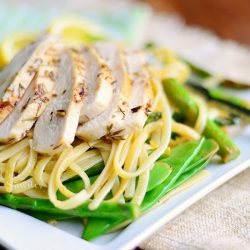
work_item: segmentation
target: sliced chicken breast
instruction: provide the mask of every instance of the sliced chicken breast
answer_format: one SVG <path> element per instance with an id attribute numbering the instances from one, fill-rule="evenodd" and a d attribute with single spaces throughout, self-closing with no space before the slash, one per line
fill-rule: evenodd
<path id="1" fill-rule="evenodd" d="M 105 43 L 99 43 L 94 46 L 101 58 L 106 61 L 108 66 L 112 72 L 114 79 L 113 84 L 114 89 L 112 98 L 107 107 L 101 114 L 90 120 L 84 123 L 80 123 L 77 130 L 77 136 L 88 141 L 89 141 L 101 138 L 111 139 L 120 138 L 123 131 L 125 123 L 124 122 L 126 116 L 129 111 L 129 97 L 131 94 L 131 81 L 127 72 L 125 60 L 124 56 L 121 49 L 117 45 L 113 44 Z"/>
<path id="2" fill-rule="evenodd" d="M 108 106 L 110 102 L 113 95 L 113 85 L 114 79 L 112 75 L 111 71 L 102 58 L 98 54 L 95 48 L 85 46 L 82 50 L 83 59 L 85 64 L 86 72 L 86 81 L 87 91 L 80 117 L 80 123 L 86 122 L 101 114 Z"/>
<path id="3" fill-rule="evenodd" d="M 153 93 L 152 88 L 150 82 L 149 72 L 147 70 L 145 66 L 146 61 L 145 56 L 142 52 L 138 51 L 130 50 L 125 50 L 125 56 L 126 60 L 129 74 L 132 80 L 132 93 L 130 101 L 130 107 L 129 114 L 125 117 L 126 129 L 124 132 L 126 134 L 142 129 L 147 119 L 147 116 L 150 111 L 152 105 Z"/>
<path id="4" fill-rule="evenodd" d="M 30 57 L 24 65 L 18 72 L 16 75 L 12 71 L 12 77 L 10 76 L 1 87 L 0 90 L 1 97 L 0 104 L 0 123 L 9 115 L 23 96 L 29 85 L 30 85 L 36 74 L 40 65 L 42 64 L 47 65 L 50 60 L 51 64 L 55 63 L 52 56 L 56 55 L 60 46 L 61 46 L 57 38 L 53 37 L 48 37 L 39 42 L 34 44 L 37 45 L 34 50 L 27 48 L 28 52 L 24 53 L 23 57 L 19 56 L 21 62 L 20 65 L 25 61 L 26 57 L 31 53 Z M 18 70 L 17 66 L 14 68 Z M 19 63 L 17 63 L 17 61 L 15 65 Z"/>
<path id="5" fill-rule="evenodd" d="M 37 122 L 34 129 L 33 146 L 35 150 L 41 153 L 54 153 L 57 148 L 57 151 L 70 146 L 74 139 L 85 94 L 85 70 L 83 61 L 79 53 L 73 50 L 65 50 L 61 56 L 58 73 L 58 77 L 55 86 L 53 97 L 40 117 Z"/>
<path id="6" fill-rule="evenodd" d="M 0 125 L 0 142 L 8 144 L 18 141 L 25 137 L 27 133 L 32 127 L 35 122 L 43 112 L 52 95 L 52 91 L 56 80 L 55 78 L 57 74 L 57 66 L 40 66 L 38 71 L 35 77 L 32 82 L 28 87 L 23 96 L 21 100 L 7 117 Z"/>
<path id="7" fill-rule="evenodd" d="M 27 61 L 30 57 L 30 56 L 34 51 L 41 41 L 42 40 L 39 40 L 27 46 L 15 56 L 11 62 L 1 71 L 0 76 L 0 97 L 1 99 L 6 89 L 11 83 L 14 79 L 22 67 Z"/>

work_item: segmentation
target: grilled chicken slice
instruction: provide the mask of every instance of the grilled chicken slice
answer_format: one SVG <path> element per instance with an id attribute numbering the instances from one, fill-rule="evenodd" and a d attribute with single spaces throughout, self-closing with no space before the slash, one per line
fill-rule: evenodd
<path id="1" fill-rule="evenodd" d="M 81 111 L 80 120 L 80 124 L 90 120 L 99 115 L 106 109 L 110 102 L 113 95 L 113 87 L 112 85 L 114 80 L 112 74 L 110 70 L 103 59 L 99 56 L 95 48 L 86 46 L 82 49 L 82 53 L 85 65 L 86 73 L 86 80 L 87 92 L 83 107 Z"/>
<path id="2" fill-rule="evenodd" d="M 58 72 L 58 77 L 55 86 L 53 97 L 47 106 L 45 110 L 38 120 L 35 126 L 34 131 L 33 146 L 35 150 L 41 153 L 46 153 L 50 154 L 62 149 L 70 146 L 74 139 L 79 119 L 81 109 L 83 104 L 85 92 L 85 73 L 84 64 L 81 57 L 77 51 L 68 49 L 63 52 L 61 56 Z"/>
<path id="3" fill-rule="evenodd" d="M 1 99 L 6 89 L 14 79 L 18 73 L 18 72 L 27 61 L 35 49 L 39 44 L 42 41 L 40 40 L 37 41 L 27 46 L 15 56 L 11 62 L 1 71 L 0 76 L 0 97 Z"/>
<path id="4" fill-rule="evenodd" d="M 102 59 L 105 60 L 108 66 L 112 72 L 114 80 L 113 83 L 113 87 L 114 87 L 112 99 L 108 106 L 101 114 L 90 120 L 84 123 L 80 123 L 77 130 L 77 136 L 88 141 L 89 141 L 101 138 L 112 139 L 117 138 L 117 139 L 121 138 L 120 134 L 123 132 L 125 123 L 124 122 L 126 116 L 129 111 L 129 106 L 128 101 L 131 94 L 131 81 L 127 72 L 126 68 L 125 59 L 121 49 L 117 45 L 113 44 L 105 43 L 100 43 L 95 45 L 95 48 Z"/>
<path id="5" fill-rule="evenodd" d="M 15 62 L 11 63 L 9 67 L 13 67 L 15 70 L 10 69 L 5 71 L 12 71 L 12 72 L 1 87 L 0 90 L 1 97 L 0 102 L 0 123 L 10 114 L 17 104 L 22 98 L 29 85 L 30 85 L 36 74 L 40 65 L 42 64 L 47 65 L 50 60 L 51 64 L 55 63 L 54 60 L 51 60 L 51 55 L 55 56 L 58 52 L 60 45 L 57 38 L 51 37 L 47 37 L 41 41 L 34 44 L 35 48 L 34 50 L 33 45 L 25 50 L 27 52 L 24 52 L 15 59 L 14 60 Z M 25 64 L 21 68 L 15 76 L 15 73 L 23 63 L 29 54 L 29 58 Z"/>
<path id="6" fill-rule="evenodd" d="M 32 127 L 35 122 L 41 114 L 46 106 L 51 97 L 53 88 L 54 86 L 57 67 L 53 66 L 40 66 L 39 69 L 31 83 L 26 90 L 20 102 L 16 105 L 12 111 L 7 117 L 0 125 L 0 142 L 8 144 L 13 142 L 18 141 L 25 137 L 27 133 Z"/>
<path id="7" fill-rule="evenodd" d="M 147 115 L 150 111 L 152 104 L 153 93 L 152 88 L 150 81 L 149 73 L 145 66 L 146 61 L 145 56 L 142 52 L 138 51 L 130 50 L 125 50 L 125 56 L 126 60 L 129 74 L 132 80 L 132 93 L 130 101 L 130 110 L 125 120 L 126 126 L 125 125 L 126 130 L 123 132 L 126 134 L 142 129 L 147 119 Z"/>

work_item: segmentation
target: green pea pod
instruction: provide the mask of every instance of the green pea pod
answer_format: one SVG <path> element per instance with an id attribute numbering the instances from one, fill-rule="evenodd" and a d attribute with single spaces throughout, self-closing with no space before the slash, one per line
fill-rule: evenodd
<path id="1" fill-rule="evenodd" d="M 87 224 L 84 227 L 84 229 L 82 233 L 82 238 L 89 241 L 98 237 L 106 232 L 111 228 L 118 223 L 120 224 L 120 220 L 121 221 L 125 220 L 122 218 L 114 220 L 106 218 L 88 218 Z"/>
<path id="2" fill-rule="evenodd" d="M 184 183 L 192 177 L 203 169 L 204 169 L 207 164 L 208 164 L 210 159 L 206 159 L 202 161 L 197 165 L 188 171 L 183 173 L 177 180 L 169 190 L 168 192 L 172 191 L 173 190 L 178 187 Z"/>
<path id="3" fill-rule="evenodd" d="M 196 166 L 199 166 L 202 162 L 206 161 L 212 157 L 212 156 L 216 154 L 219 148 L 217 143 L 212 139 L 206 139 L 201 149 L 197 155 L 194 158 L 191 162 L 187 167 L 184 172 L 185 173 L 194 168 L 196 168 Z"/>
<path id="4" fill-rule="evenodd" d="M 64 183 L 65 187 L 66 187 L 72 192 L 77 193 L 84 189 L 84 181 L 83 183 L 82 179 L 76 179 L 78 180 L 74 180 Z M 60 200 L 65 200 L 66 198 L 62 193 L 58 191 L 57 194 L 57 198 Z M 98 176 L 97 175 L 95 176 L 90 177 L 90 182 L 92 183 L 96 180 Z"/>
<path id="5" fill-rule="evenodd" d="M 157 186 L 161 184 L 170 174 L 172 170 L 172 168 L 166 163 L 164 162 L 159 161 L 155 162 L 154 166 L 150 172 L 149 182 L 148 183 L 147 192 L 152 190 L 153 189 Z"/>
<path id="6" fill-rule="evenodd" d="M 150 191 L 160 184 L 168 177 L 172 170 L 170 166 L 167 164 L 168 158 L 168 157 L 163 158 L 163 157 L 159 159 L 158 160 L 150 172 L 149 184 L 148 185 L 147 192 Z M 206 139 L 208 140 L 205 140 L 201 149 L 191 162 L 187 167 L 184 172 L 186 172 L 195 167 L 205 160 L 210 159 L 218 150 L 218 145 L 215 141 L 211 139 Z"/>
<path id="7" fill-rule="evenodd" d="M 171 187 L 181 174 L 185 171 L 186 167 L 190 164 L 194 157 L 198 154 L 204 143 L 205 139 L 203 138 L 199 141 L 191 141 L 174 148 L 169 158 L 166 159 L 166 163 L 170 165 L 173 169 L 173 170 L 166 180 L 161 184 L 151 191 L 146 194 L 142 203 L 141 208 L 142 212 L 143 212 L 151 208 L 157 201 L 163 197 L 169 188 L 170 187 Z"/>
<path id="8" fill-rule="evenodd" d="M 86 171 L 86 174 L 91 177 L 92 176 L 94 176 L 100 174 L 103 169 L 105 165 L 104 162 L 100 162 L 96 164 L 92 167 Z"/>
<path id="9" fill-rule="evenodd" d="M 89 217 L 110 218 L 136 218 L 139 214 L 139 209 L 136 205 L 127 203 L 128 204 L 110 203 L 102 202 L 98 208 L 94 210 L 89 210 L 88 208 L 89 202 L 86 202 L 74 209 L 64 210 L 56 208 L 49 200 L 41 199 L 37 199 L 26 197 L 18 196 L 11 194 L 5 194 L 0 196 L 0 204 L 14 209 L 21 210 L 28 210 L 47 213 L 52 214 L 65 215 L 69 215 L 81 218 Z"/>

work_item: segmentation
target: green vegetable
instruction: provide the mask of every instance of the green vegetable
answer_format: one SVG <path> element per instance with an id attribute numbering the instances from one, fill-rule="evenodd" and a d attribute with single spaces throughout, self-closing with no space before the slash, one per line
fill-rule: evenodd
<path id="1" fill-rule="evenodd" d="M 162 113 L 160 112 L 153 112 L 149 114 L 145 124 L 146 125 L 150 123 L 154 122 L 160 119 L 161 119 L 162 115 Z"/>
<path id="2" fill-rule="evenodd" d="M 64 215 L 69 215 L 81 218 L 90 217 L 105 218 L 103 217 L 110 218 L 131 218 L 129 219 L 136 218 L 139 214 L 139 208 L 132 204 L 105 203 L 105 202 L 101 203 L 97 209 L 93 210 L 88 209 L 89 202 L 85 202 L 80 206 L 74 209 L 66 210 L 62 210 L 55 207 L 49 200 L 29 198 L 29 197 L 16 196 L 12 194 L 5 194 L 0 196 L 0 204 L 9 207 L 16 209 L 24 210 L 28 210 L 47 213 L 51 214 Z"/>
<path id="3" fill-rule="evenodd" d="M 203 86 L 198 82 L 194 82 L 190 80 L 186 83 L 193 88 L 198 91 L 210 100 L 216 101 L 218 103 L 228 108 L 233 109 L 239 113 L 248 116 L 250 116 L 250 105 L 248 102 L 237 97 L 226 95 L 222 89 L 214 88 L 207 88 Z"/>
<path id="4" fill-rule="evenodd" d="M 236 159 L 239 156 L 240 152 L 239 148 L 235 145 L 233 141 L 221 130 L 219 126 L 215 124 L 212 120 L 208 119 L 203 133 L 207 138 L 211 138 L 215 140 L 218 143 L 219 147 L 219 153 L 222 157 L 225 163 L 226 162 Z"/>
<path id="5" fill-rule="evenodd" d="M 197 105 L 186 90 L 185 87 L 180 84 L 173 79 L 167 79 L 163 81 L 164 89 L 166 93 L 171 100 L 178 108 L 181 113 L 186 116 L 187 121 L 190 125 L 194 125 L 198 115 L 198 107 Z M 214 122 L 209 119 L 207 119 L 206 127 L 203 133 L 206 138 L 210 138 L 215 140 L 218 144 L 220 149 L 219 148 L 219 153 L 225 162 L 232 160 L 239 156 L 240 152 L 239 148 L 235 145 L 231 139 L 217 126 Z"/>
<path id="6" fill-rule="evenodd" d="M 237 117 L 233 116 L 229 116 L 231 117 L 218 117 L 213 120 L 218 126 L 229 126 L 237 124 Z"/>
<path id="7" fill-rule="evenodd" d="M 147 193 L 144 198 L 143 202 L 141 206 L 142 212 L 144 212 L 150 208 L 158 202 L 160 198 L 162 198 L 166 193 L 170 186 L 174 185 L 173 184 L 184 171 L 187 166 L 189 165 L 192 160 L 199 152 L 205 140 L 201 138 L 201 141 L 193 141 L 182 144 L 172 150 L 170 157 L 166 159 L 166 163 L 173 168 L 173 170 L 169 176 L 161 184 L 154 189 Z"/>
<path id="8" fill-rule="evenodd" d="M 186 169 L 185 169 L 184 173 L 187 172 L 192 169 L 197 167 L 198 166 L 203 162 L 208 160 L 214 155 L 215 155 L 219 148 L 217 143 L 212 139 L 206 139 L 200 151 L 199 152 L 193 159 Z"/>
<path id="9" fill-rule="evenodd" d="M 88 221 L 84 228 L 83 232 L 82 233 L 82 238 L 89 241 L 98 237 L 106 232 L 111 228 L 118 223 L 122 222 L 124 219 L 122 218 L 114 220 L 106 218 L 96 218 L 92 217 L 94 218 L 88 218 Z"/>
<path id="10" fill-rule="evenodd" d="M 147 191 L 149 191 L 153 189 L 157 186 L 161 184 L 170 174 L 172 170 L 170 166 L 166 163 L 160 161 L 156 161 L 158 162 L 155 162 L 154 166 L 150 172 L 150 175 L 148 184 Z"/>
<path id="11" fill-rule="evenodd" d="M 150 41 L 148 42 L 144 45 L 145 50 L 146 49 L 151 49 L 156 47 L 157 46 L 153 43 L 155 42 Z"/>
<path id="12" fill-rule="evenodd" d="M 250 110 L 250 104 L 246 101 L 234 96 L 230 96 L 225 94 L 222 90 L 215 88 L 211 88 L 213 89 L 208 89 L 208 90 L 210 97 L 211 98 L 215 100 L 225 101 L 225 103 L 230 103 L 236 106 L 242 107 L 247 109 Z"/>
<path id="13" fill-rule="evenodd" d="M 206 70 L 202 68 L 187 61 L 184 61 L 188 64 L 192 71 L 193 75 L 202 79 L 206 79 L 212 76 L 211 73 Z"/>
<path id="14" fill-rule="evenodd" d="M 169 160 L 170 162 L 177 158 L 182 158 L 182 162 L 179 160 L 178 165 L 172 166 L 176 169 L 183 169 L 183 172 L 170 186 L 168 181 L 164 181 L 164 185 L 161 185 L 160 191 L 158 188 L 158 193 L 161 193 L 163 189 L 165 189 L 163 195 L 164 197 L 167 193 L 176 188 L 186 181 L 192 177 L 198 172 L 202 170 L 207 164 L 210 158 L 211 158 L 218 148 L 217 144 L 212 140 L 205 140 L 202 144 L 201 148 L 196 155 L 193 151 L 189 152 L 189 157 L 193 158 L 188 166 L 185 165 L 187 159 L 190 161 L 187 156 L 183 157 L 185 154 L 186 149 L 189 149 L 191 143 L 185 143 L 185 144 L 177 146 L 173 151 L 169 158 L 173 158 Z M 122 218 L 109 220 L 108 218 L 90 218 L 83 232 L 82 237 L 87 240 L 92 240 L 97 237 L 105 233 L 112 231 L 117 228 L 124 226 L 129 221 Z M 196 143 L 196 149 L 201 144 Z M 157 203 L 159 199 L 155 199 L 155 203 Z M 144 200 L 148 199 L 147 195 Z M 144 212 L 148 211 L 144 208 Z M 208 152 L 211 148 L 211 153 Z M 150 192 L 149 193 L 157 189 L 156 188 Z M 178 151 L 175 149 L 179 148 Z M 183 145 L 186 145 L 185 148 Z M 167 161 L 165 158 L 164 161 Z"/>
<path id="15" fill-rule="evenodd" d="M 168 192 L 172 191 L 173 190 L 178 187 L 184 183 L 188 180 L 192 178 L 192 177 L 203 169 L 204 169 L 207 164 L 208 164 L 209 160 L 208 158 L 208 160 L 204 160 L 202 161 L 195 167 L 186 172 L 183 173 L 177 180 L 173 185 L 173 186 L 169 188 Z"/>
<path id="16" fill-rule="evenodd" d="M 82 179 L 76 179 L 78 180 L 74 180 L 64 183 L 65 187 L 71 191 L 72 192 L 77 193 L 84 189 L 84 181 L 83 183 Z M 60 200 L 64 200 L 66 199 L 64 195 L 62 193 L 58 192 L 57 194 L 57 198 Z M 90 179 L 90 183 L 93 183 L 98 177 L 98 175 L 94 175 L 96 176 L 91 176 Z"/>
<path id="17" fill-rule="evenodd" d="M 92 167 L 86 171 L 86 173 L 89 177 L 92 176 L 100 174 L 103 169 L 105 165 L 104 162 L 100 162 L 96 164 Z"/>

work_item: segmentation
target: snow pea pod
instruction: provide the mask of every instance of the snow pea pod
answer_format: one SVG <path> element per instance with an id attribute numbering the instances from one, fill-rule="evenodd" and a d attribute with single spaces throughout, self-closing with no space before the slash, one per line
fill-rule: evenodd
<path id="1" fill-rule="evenodd" d="M 203 162 L 209 159 L 214 155 L 216 154 L 219 148 L 217 143 L 212 139 L 206 139 L 200 151 L 199 152 L 194 158 L 191 162 L 187 167 L 184 172 L 185 173 L 199 165 Z"/>
<path id="2" fill-rule="evenodd" d="M 96 164 L 92 167 L 86 171 L 86 174 L 89 176 L 93 176 L 99 174 L 100 174 L 103 169 L 105 165 L 104 162 L 100 162 Z"/>
<path id="3" fill-rule="evenodd" d="M 150 172 L 149 182 L 148 183 L 147 192 L 152 190 L 153 189 L 157 186 L 161 184 L 171 173 L 172 169 L 167 163 L 159 161 L 157 161 L 154 165 L 154 166 Z"/>
<path id="4" fill-rule="evenodd" d="M 141 208 L 142 212 L 143 212 L 151 208 L 158 200 L 164 196 L 166 192 L 174 183 L 178 178 L 184 171 L 185 169 L 199 152 L 203 145 L 205 140 L 203 137 L 200 141 L 193 141 L 182 144 L 175 148 L 173 150 L 169 158 L 166 159 L 166 161 L 173 169 L 173 170 L 166 180 L 161 184 L 151 191 L 146 194 L 142 203 Z"/>
<path id="5" fill-rule="evenodd" d="M 133 204 L 126 203 L 126 204 L 111 203 L 107 203 L 103 202 L 97 209 L 93 210 L 88 209 L 89 202 L 85 202 L 80 206 L 76 208 L 68 210 L 62 210 L 55 207 L 49 200 L 43 199 L 37 199 L 26 197 L 18 196 L 11 194 L 5 194 L 0 196 L 0 204 L 14 209 L 21 210 L 21 209 L 34 211 L 47 213 L 52 214 L 65 215 L 69 215 L 81 218 L 90 217 L 97 217 L 104 218 L 102 217 L 111 218 L 136 218 L 139 214 L 139 208 Z"/>
<path id="6" fill-rule="evenodd" d="M 118 225 L 124 221 L 126 221 L 126 219 L 120 218 L 113 220 L 115 219 L 103 218 L 97 218 L 91 217 L 93 218 L 88 218 L 87 224 L 84 227 L 84 229 L 81 236 L 84 239 L 88 241 L 92 240 L 102 235 L 107 232 L 116 225 Z"/>
<path id="7" fill-rule="evenodd" d="M 65 187 L 71 191 L 71 192 L 76 193 L 77 193 L 84 189 L 84 181 L 83 183 L 82 179 L 76 179 L 78 180 L 74 180 L 64 183 Z M 65 200 L 65 196 L 61 193 L 58 190 L 57 194 L 57 198 L 60 200 Z M 96 176 L 91 176 L 90 178 L 90 182 L 92 183 L 97 179 L 98 175 L 94 175 Z"/>
<path id="8" fill-rule="evenodd" d="M 150 172 L 149 184 L 148 185 L 147 192 L 150 191 L 163 182 L 170 174 L 172 170 L 172 169 L 168 164 L 168 157 L 164 157 L 166 158 L 162 158 L 156 162 L 154 166 Z M 189 171 L 189 170 L 194 168 L 199 165 L 203 162 L 211 158 L 218 150 L 218 145 L 214 140 L 210 139 L 206 139 L 203 144 L 199 152 L 190 163 L 184 171 L 184 173 Z"/>

